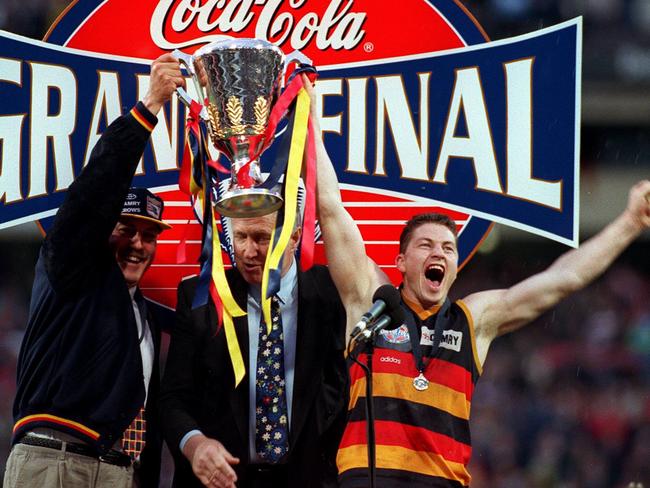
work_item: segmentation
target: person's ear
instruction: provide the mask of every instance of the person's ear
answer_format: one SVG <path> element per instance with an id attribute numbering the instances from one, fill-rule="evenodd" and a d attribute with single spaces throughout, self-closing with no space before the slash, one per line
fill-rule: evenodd
<path id="1" fill-rule="evenodd" d="M 405 267 L 404 260 L 405 262 L 404 254 L 400 253 L 396 256 L 395 260 L 395 264 L 397 268 L 401 273 L 405 273 Z"/>

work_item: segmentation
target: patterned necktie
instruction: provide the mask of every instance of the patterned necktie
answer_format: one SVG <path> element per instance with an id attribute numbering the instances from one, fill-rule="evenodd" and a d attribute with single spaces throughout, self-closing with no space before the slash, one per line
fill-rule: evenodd
<path id="1" fill-rule="evenodd" d="M 138 459 L 145 445 L 146 421 L 144 414 L 146 409 L 140 408 L 138 413 L 123 435 L 122 442 L 122 450 L 134 460 Z"/>
<path id="2" fill-rule="evenodd" d="M 255 437 L 256 451 L 262 460 L 271 464 L 277 463 L 287 452 L 289 448 L 288 435 L 288 419 L 285 384 L 283 331 L 278 297 L 273 296 L 271 306 L 272 331 L 267 336 L 267 327 L 262 317 L 259 330 L 259 338 L 257 362 L 256 389 L 256 433 Z"/>
<path id="3" fill-rule="evenodd" d="M 144 407 L 141 407 L 136 416 L 124 432 L 121 443 L 123 451 L 134 460 L 138 459 L 145 445 L 146 426 L 145 411 Z M 134 295 L 133 299 L 137 305 L 141 323 L 141 331 L 139 334 L 139 343 L 141 343 L 144 337 L 144 333 L 147 326 L 146 318 L 147 314 L 146 302 L 139 289 L 137 289 Z"/>

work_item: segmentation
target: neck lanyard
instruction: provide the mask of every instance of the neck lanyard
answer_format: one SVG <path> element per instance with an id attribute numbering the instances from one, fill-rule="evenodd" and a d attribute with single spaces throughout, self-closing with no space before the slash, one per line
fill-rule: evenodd
<path id="1" fill-rule="evenodd" d="M 409 309 L 412 313 L 406 315 L 406 324 L 408 329 L 412 350 L 418 371 L 418 376 L 413 379 L 413 385 L 416 390 L 422 391 L 428 389 L 429 382 L 423 374 L 429 361 L 425 363 L 422 350 L 420 343 L 421 337 L 421 321 L 414 311 Z M 450 301 L 447 297 L 437 313 L 435 321 L 433 343 L 430 357 L 434 355 L 438 348 L 446 321 L 446 316 L 450 306 Z"/>

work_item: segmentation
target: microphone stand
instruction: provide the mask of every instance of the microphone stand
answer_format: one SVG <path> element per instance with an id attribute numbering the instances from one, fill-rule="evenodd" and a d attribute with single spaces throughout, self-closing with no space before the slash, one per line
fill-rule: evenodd
<path id="1" fill-rule="evenodd" d="M 366 379 L 366 400 L 365 404 L 366 422 L 367 448 L 369 487 L 376 488 L 376 450 L 375 427 L 375 419 L 372 380 L 372 363 L 374 348 L 374 334 L 368 341 L 364 343 L 367 360 L 367 366 L 358 360 L 358 356 L 361 348 L 357 347 L 353 352 L 348 354 L 356 364 L 358 364 L 364 372 Z M 348 347 L 349 352 L 354 339 L 351 337 Z M 355 356 L 354 352 L 358 353 Z"/>

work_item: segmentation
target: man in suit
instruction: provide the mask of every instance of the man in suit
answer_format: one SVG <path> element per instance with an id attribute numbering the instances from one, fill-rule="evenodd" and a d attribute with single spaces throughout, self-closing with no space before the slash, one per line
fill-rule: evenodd
<path id="1" fill-rule="evenodd" d="M 246 375 L 237 387 L 228 351 L 224 328 L 217 330 L 217 314 L 213 303 L 194 309 L 192 304 L 197 285 L 197 277 L 183 281 L 178 289 L 177 321 L 172 335 L 161 395 L 161 408 L 164 434 L 177 462 L 173 486 L 248 487 L 315 487 L 336 485 L 335 455 L 345 419 L 347 376 L 344 355 L 345 314 L 326 267 L 316 266 L 306 272 L 299 271 L 294 252 L 300 236 L 300 228 L 295 229 L 283 257 L 281 287 L 277 295 L 282 336 L 279 344 L 272 345 L 260 312 L 260 288 L 264 263 L 275 224 L 275 214 L 250 219 L 232 219 L 232 229 L 236 267 L 228 271 L 227 276 L 234 298 L 247 315 L 233 320 L 246 367 Z M 258 375 L 268 365 L 276 371 L 285 371 L 275 375 L 277 395 L 268 395 L 260 390 L 261 379 Z M 273 414 L 262 414 L 266 401 L 278 406 L 278 425 L 271 425 Z M 275 351 L 280 357 L 271 360 Z M 274 316 L 273 332 L 277 324 Z"/>
<path id="2" fill-rule="evenodd" d="M 147 190 L 128 188 L 157 119 L 155 114 L 184 81 L 177 61 L 169 55 L 163 55 L 152 64 L 150 89 L 142 102 L 110 125 L 95 146 L 88 164 L 70 187 L 43 244 L 36 267 L 28 324 L 19 356 L 17 393 L 14 405 L 13 447 L 6 468 L 4 486 L 73 487 L 106 487 L 125 486 L 158 487 L 161 439 L 157 420 L 159 330 L 159 325 L 146 305 L 137 285 L 153 260 L 158 234 L 169 226 L 162 220 L 163 201 Z"/>

